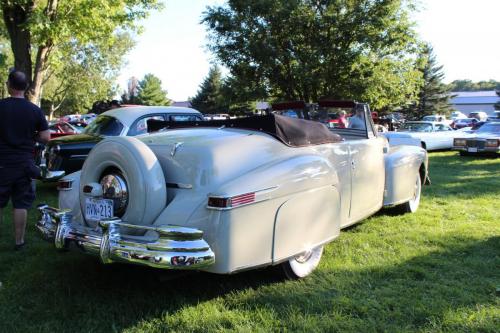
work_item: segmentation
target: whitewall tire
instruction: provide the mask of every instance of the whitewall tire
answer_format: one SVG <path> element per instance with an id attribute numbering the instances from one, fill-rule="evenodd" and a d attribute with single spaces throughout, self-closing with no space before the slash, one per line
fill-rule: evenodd
<path id="1" fill-rule="evenodd" d="M 137 139 L 130 137 L 111 137 L 100 142 L 92 149 L 82 168 L 79 193 L 82 212 L 85 212 L 85 202 L 86 196 L 83 192 L 84 185 L 99 183 L 103 177 L 113 171 L 123 176 L 128 194 L 127 204 L 121 219 L 131 224 L 146 225 L 152 224 L 166 205 L 167 199 L 166 184 L 163 172 L 156 156 L 147 145 Z M 96 221 L 85 221 L 89 225 L 94 226 Z"/>
<path id="2" fill-rule="evenodd" d="M 298 255 L 281 264 L 285 275 L 289 279 L 300 279 L 305 277 L 311 274 L 318 265 L 321 259 L 323 251 L 323 246 L 319 246 Z"/>
<path id="3" fill-rule="evenodd" d="M 414 190 L 413 197 L 408 201 L 404 203 L 397 207 L 400 209 L 401 213 L 415 213 L 417 210 L 419 206 L 420 200 L 421 195 L 422 183 L 420 176 L 420 175 L 417 171 L 416 179 L 414 183 Z"/>

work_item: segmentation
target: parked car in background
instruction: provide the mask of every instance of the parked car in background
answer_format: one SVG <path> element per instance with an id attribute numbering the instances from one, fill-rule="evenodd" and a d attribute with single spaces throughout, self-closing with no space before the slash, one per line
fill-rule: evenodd
<path id="1" fill-rule="evenodd" d="M 459 129 L 467 127 L 472 127 L 477 123 L 480 121 L 475 118 L 463 118 L 455 120 L 452 126 L 455 129 Z"/>
<path id="2" fill-rule="evenodd" d="M 449 125 L 454 121 L 450 119 L 447 119 L 445 115 L 427 115 L 429 116 L 424 116 L 422 119 L 422 121 L 432 122 L 436 122 L 443 123 Z"/>
<path id="3" fill-rule="evenodd" d="M 490 117 L 488 117 L 488 121 L 500 121 L 500 111 L 494 111 L 493 115 Z"/>
<path id="4" fill-rule="evenodd" d="M 494 122 L 487 122 L 476 131 L 467 135 L 464 132 L 463 136 L 454 138 L 453 149 L 459 151 L 461 155 L 467 155 L 485 153 L 495 154 L 498 156 L 500 153 L 500 122 L 492 121 Z"/>
<path id="5" fill-rule="evenodd" d="M 46 146 L 44 155 L 42 161 L 43 179 L 49 181 L 58 179 L 64 175 L 75 171 L 80 170 L 91 149 L 100 141 L 106 137 L 113 136 L 135 136 L 147 133 L 147 120 L 152 119 L 175 121 L 186 121 L 203 120 L 202 114 L 194 109 L 178 107 L 135 106 L 133 107 L 123 107 L 104 112 L 100 115 L 84 129 L 82 133 L 68 137 L 63 137 L 50 140 Z M 45 158 L 45 166 L 43 162 Z"/>
<path id="6" fill-rule="evenodd" d="M 429 151 L 434 150 L 451 149 L 453 145 L 453 138 L 457 135 L 451 127 L 441 122 L 423 121 L 407 121 L 402 126 L 398 132 L 389 132 L 382 134 L 390 140 L 395 141 L 409 138 L 410 137 L 420 140 L 422 147 Z"/>
<path id="7" fill-rule="evenodd" d="M 488 118 L 488 116 L 486 112 L 480 111 L 474 111 L 476 112 L 471 112 L 468 114 L 468 118 L 474 118 L 478 120 L 479 121 L 486 121 Z"/>
<path id="8" fill-rule="evenodd" d="M 463 113 L 459 111 L 453 111 L 450 116 L 450 118 L 452 121 L 456 121 L 458 119 L 463 119 L 468 117 Z"/>
<path id="9" fill-rule="evenodd" d="M 324 245 L 337 238 L 341 229 L 361 221 L 385 206 L 397 206 L 401 212 L 414 212 L 418 209 L 422 186 L 427 177 L 428 164 L 426 151 L 420 147 L 412 146 L 389 147 L 386 139 L 376 134 L 367 105 L 351 102 L 352 109 L 363 108 L 365 113 L 365 129 L 329 129 L 322 123 L 272 114 L 233 120 L 181 123 L 150 121 L 150 131 L 165 126 L 170 130 L 137 137 L 109 137 L 98 143 L 90 153 L 81 170 L 60 180 L 59 209 L 43 205 L 39 207 L 41 215 L 36 228 L 59 249 L 76 248 L 100 257 L 103 263 L 122 262 L 166 269 L 194 269 L 220 274 L 226 274 L 278 264 L 288 278 L 296 279 L 310 275 L 320 262 Z"/>
<path id="10" fill-rule="evenodd" d="M 78 129 L 77 129 L 69 123 L 60 121 L 55 121 L 57 122 L 53 122 L 49 123 L 50 140 L 51 139 L 52 139 L 63 136 L 76 134 L 79 133 Z"/>

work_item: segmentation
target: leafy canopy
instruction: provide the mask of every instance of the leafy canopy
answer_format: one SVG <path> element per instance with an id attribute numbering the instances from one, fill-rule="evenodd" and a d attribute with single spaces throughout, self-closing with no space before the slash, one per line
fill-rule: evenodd
<path id="1" fill-rule="evenodd" d="M 422 76 L 414 67 L 417 39 L 408 13 L 415 8 L 412 1 L 398 0 L 372 1 L 334 0 L 313 1 L 309 0 L 229 0 L 226 5 L 208 7 L 202 19 L 209 33 L 209 48 L 237 81 L 245 82 L 254 87 L 254 94 L 264 98 L 271 97 L 293 100 L 316 101 L 322 97 L 355 99 L 369 102 L 376 108 L 387 108 L 403 104 L 415 99 Z"/>

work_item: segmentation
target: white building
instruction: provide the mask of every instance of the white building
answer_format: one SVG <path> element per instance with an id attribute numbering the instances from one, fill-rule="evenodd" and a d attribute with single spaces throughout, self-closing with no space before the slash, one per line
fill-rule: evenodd
<path id="1" fill-rule="evenodd" d="M 473 111 L 482 111 L 486 112 L 490 116 L 492 116 L 494 111 L 495 111 L 494 106 L 496 103 L 500 103 L 500 98 L 495 91 L 476 91 L 472 92 L 452 92 L 451 94 L 456 96 L 450 99 L 450 104 L 455 110 L 460 111 L 467 115 L 469 113 Z"/>

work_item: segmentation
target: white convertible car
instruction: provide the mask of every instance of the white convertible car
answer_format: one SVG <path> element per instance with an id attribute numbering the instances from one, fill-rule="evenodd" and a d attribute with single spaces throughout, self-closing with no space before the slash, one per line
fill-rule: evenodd
<path id="1" fill-rule="evenodd" d="M 410 144 L 410 141 L 420 141 L 422 147 L 429 151 L 434 150 L 451 149 L 453 145 L 453 139 L 461 134 L 454 130 L 448 125 L 443 123 L 428 121 L 407 121 L 398 132 L 388 132 L 384 134 L 392 145 L 405 144 Z"/>
<path id="2" fill-rule="evenodd" d="M 168 269 L 194 269 L 223 274 L 272 265 L 281 265 L 288 278 L 300 278 L 309 275 L 319 263 L 324 245 L 338 237 L 341 229 L 360 221 L 386 206 L 398 206 L 402 212 L 415 212 L 419 205 L 421 188 L 427 177 L 428 164 L 426 150 L 416 146 L 389 147 L 387 140 L 375 132 L 367 104 L 339 102 L 339 106 L 361 109 L 365 112 L 365 129 L 329 129 L 321 123 L 275 115 L 209 122 L 177 123 L 154 121 L 147 122 L 150 128 L 166 128 L 170 130 L 134 137 L 110 137 L 100 142 L 92 149 L 81 171 L 69 175 L 59 181 L 59 208 L 39 205 L 41 216 L 37 224 L 38 230 L 59 249 L 68 249 L 72 243 L 85 252 L 99 256 L 103 263 L 124 262 Z"/>

